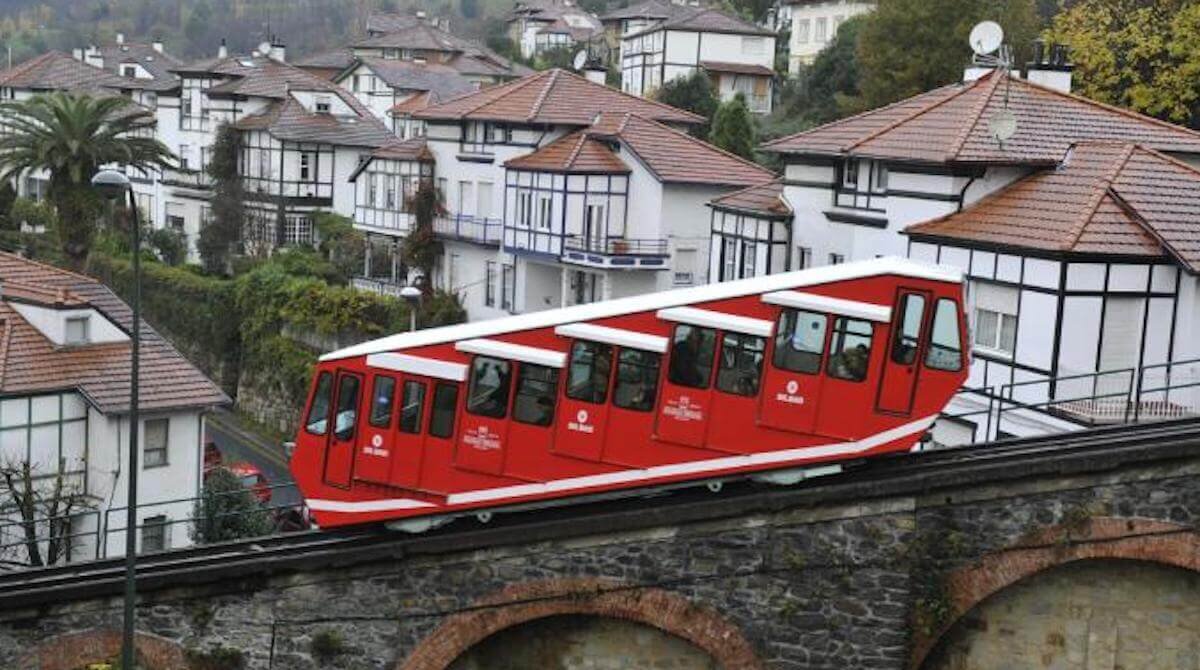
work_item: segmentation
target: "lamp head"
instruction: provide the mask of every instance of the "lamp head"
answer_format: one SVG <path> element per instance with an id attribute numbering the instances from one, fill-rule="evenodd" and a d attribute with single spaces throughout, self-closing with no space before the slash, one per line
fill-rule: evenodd
<path id="1" fill-rule="evenodd" d="M 90 184 L 104 197 L 109 200 L 116 200 L 123 197 L 125 193 L 131 189 L 131 182 L 125 174 L 114 170 L 101 170 L 94 175 Z"/>
<path id="2" fill-rule="evenodd" d="M 422 294 L 421 290 L 413 286 L 405 286 L 400 291 L 400 296 L 407 302 L 411 304 L 418 304 L 422 298 Z"/>

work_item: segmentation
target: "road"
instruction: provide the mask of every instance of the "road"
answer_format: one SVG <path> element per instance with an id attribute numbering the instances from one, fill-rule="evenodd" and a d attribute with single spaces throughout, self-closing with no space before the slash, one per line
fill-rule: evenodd
<path id="1" fill-rule="evenodd" d="M 216 442 L 225 463 L 244 462 L 255 465 L 268 480 L 272 488 L 271 507 L 300 505 L 301 497 L 295 486 L 281 445 L 273 444 L 238 425 L 237 417 L 229 412 L 218 410 L 210 414 L 206 422 L 206 439 Z"/>

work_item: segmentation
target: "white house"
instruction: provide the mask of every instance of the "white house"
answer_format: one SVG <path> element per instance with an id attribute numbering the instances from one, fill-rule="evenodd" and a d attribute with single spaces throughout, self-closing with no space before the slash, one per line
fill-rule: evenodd
<path id="1" fill-rule="evenodd" d="M 448 99 L 479 89 L 479 84 L 465 77 L 450 65 L 405 60 L 361 56 L 333 81 L 346 88 L 378 118 L 387 120 L 394 133 L 402 139 L 423 136 L 424 124 L 412 118 L 412 112 L 439 101 Z"/>
<path id="2" fill-rule="evenodd" d="M 710 76 L 723 102 L 742 92 L 751 111 L 762 114 L 769 113 L 772 105 L 775 49 L 775 34 L 769 30 L 713 9 L 696 9 L 621 36 L 621 90 L 640 96 L 649 96 L 666 82 L 702 71 Z"/>
<path id="3" fill-rule="evenodd" d="M 427 123 L 426 142 L 436 161 L 437 183 L 443 195 L 446 213 L 435 222 L 435 230 L 445 241 L 446 253 L 438 285 L 459 294 L 472 319 L 541 309 L 669 286 L 704 282 L 707 268 L 708 235 L 706 202 L 721 194 L 772 178 L 768 171 L 725 154 L 676 130 L 700 121 L 693 114 L 612 89 L 562 70 L 550 70 L 427 108 L 417 115 Z M 572 146 L 599 160 L 599 168 L 578 156 L 570 158 Z"/>
<path id="4" fill-rule="evenodd" d="M 550 49 L 571 47 L 601 35 L 603 28 L 598 18 L 589 12 L 577 6 L 573 0 L 519 0 L 507 18 L 510 39 L 519 47 L 522 57 L 528 59 Z"/>
<path id="5" fill-rule="evenodd" d="M 789 73 L 796 76 L 801 66 L 811 64 L 817 55 L 836 35 L 841 23 L 850 18 L 873 11 L 875 4 L 874 0 L 785 0 L 790 7 L 791 31 L 789 45 Z"/>
<path id="6" fill-rule="evenodd" d="M 456 36 L 424 19 L 399 16 L 392 16 L 399 21 L 385 22 L 382 16 L 373 15 L 367 36 L 351 43 L 349 50 L 354 57 L 376 58 L 442 66 L 450 69 L 479 87 L 508 81 L 531 72 L 529 68 L 514 62 L 481 44 Z"/>
<path id="7" fill-rule="evenodd" d="M 943 442 L 1039 432 L 1123 418 L 1166 416 L 1187 404 L 1186 392 L 1152 395 L 1137 390 L 1163 385 L 1138 381 L 1144 376 L 1182 378 L 1185 363 L 1196 355 L 1180 338 L 1193 337 L 1182 315 L 1172 331 L 1161 310 L 1189 313 L 1194 306 L 1187 266 L 1163 261 L 1180 242 L 1164 238 L 1153 248 L 1122 250 L 1123 237 L 1107 249 L 1089 247 L 1070 237 L 1083 229 L 1093 211 L 1103 214 L 1096 223 L 1119 223 L 1130 230 L 1178 229 L 1191 221 L 1163 221 L 1148 203 L 1134 204 L 1138 188 L 1190 189 L 1190 182 L 1167 174 L 1187 163 L 1200 163 L 1200 133 L 1069 94 L 1070 69 L 1042 56 L 1021 79 L 988 70 L 978 79 L 942 87 L 894 104 L 769 143 L 765 148 L 782 154 L 786 166 L 782 194 L 793 210 L 791 257 L 818 265 L 885 255 L 905 255 L 957 265 L 968 270 L 976 350 L 972 397 L 957 401 L 951 413 L 968 413 L 955 430 L 939 424 L 938 439 Z M 1129 194 L 1079 171 L 1084 163 L 1105 165 L 1116 174 L 1131 166 L 1089 154 L 1106 141 L 1137 145 L 1138 166 L 1144 156 L 1158 174 L 1148 182 L 1128 181 Z M 954 227 L 1039 184 L 1037 228 L 1019 224 L 1022 205 L 988 220 L 989 238 L 954 234 Z M 992 133 L 990 120 L 1010 113 L 1016 122 L 1015 134 L 1000 142 Z M 1121 212 L 1078 198 L 1077 188 L 1096 194 L 1110 193 Z M 1012 407 L 1014 398 L 1028 407 Z M 1101 305 L 1114 305 L 1106 316 Z"/>
<path id="8" fill-rule="evenodd" d="M 0 456 L 6 464 L 30 464 L 35 487 L 52 487 L 58 478 L 79 495 L 80 504 L 67 519 L 42 519 L 36 528 L 47 541 L 51 526 L 72 545 L 66 560 L 123 554 L 129 437 L 130 312 L 126 305 L 104 286 L 86 277 L 0 252 Z M 230 400 L 151 328 L 142 325 L 142 358 L 138 527 L 140 551 L 151 551 L 189 544 L 188 523 L 202 484 L 204 412 Z M 22 530 L 15 522 L 10 500 L 0 500 L 0 558 L 19 561 L 25 557 Z"/>
<path id="9" fill-rule="evenodd" d="M 700 6 L 699 0 L 642 0 L 623 7 L 615 7 L 598 17 L 604 29 L 605 41 L 612 57 L 612 62 L 620 65 L 620 55 L 621 39 L 624 35 L 643 31 L 664 21 L 697 11 Z"/>
<path id="10" fill-rule="evenodd" d="M 811 258 L 800 255 L 792 243 L 792 222 L 794 211 L 784 196 L 782 179 L 774 179 L 768 182 L 754 185 L 717 198 L 710 202 L 711 216 L 708 277 L 713 283 L 808 268 L 811 263 Z"/>

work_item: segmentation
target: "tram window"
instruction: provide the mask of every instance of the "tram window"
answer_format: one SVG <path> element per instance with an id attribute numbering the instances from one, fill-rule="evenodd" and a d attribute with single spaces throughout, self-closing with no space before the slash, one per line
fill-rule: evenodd
<path id="1" fill-rule="evenodd" d="M 661 361 L 661 354 L 634 349 L 622 349 L 618 355 L 617 378 L 614 388 L 613 404 L 620 408 L 641 411 L 652 411 L 655 402 Z"/>
<path id="2" fill-rule="evenodd" d="M 723 337 L 716 381 L 716 389 L 728 393 L 746 396 L 758 395 L 765 349 L 765 339 L 745 334 L 726 332 Z"/>
<path id="3" fill-rule="evenodd" d="M 476 415 L 495 418 L 504 418 L 507 413 L 511 376 L 511 365 L 508 361 L 481 356 L 477 356 L 472 363 L 471 380 L 467 405 L 467 410 Z"/>
<path id="4" fill-rule="evenodd" d="M 523 423 L 540 426 L 549 426 L 553 421 L 555 407 L 554 403 L 558 379 L 558 370 L 550 367 L 522 363 L 518 371 L 516 393 L 513 408 L 513 420 Z"/>
<path id="5" fill-rule="evenodd" d="M 783 310 L 778 321 L 773 358 L 775 368 L 808 374 L 816 374 L 820 371 L 822 353 L 824 349 L 828 319 L 826 315 L 800 310 Z"/>
<path id="6" fill-rule="evenodd" d="M 306 430 L 310 433 L 316 435 L 324 435 L 326 431 L 332 388 L 332 374 L 328 372 L 322 372 L 319 378 L 311 400 L 309 412 L 305 422 Z"/>
<path id="7" fill-rule="evenodd" d="M 453 435 L 454 422 L 458 393 L 458 384 L 439 382 L 435 388 L 429 430 L 430 435 L 441 438 L 447 438 Z"/>
<path id="8" fill-rule="evenodd" d="M 948 371 L 960 371 L 962 366 L 962 353 L 957 304 L 951 299 L 940 299 L 937 303 L 933 323 L 930 344 L 925 357 L 925 365 L 932 369 Z"/>
<path id="9" fill-rule="evenodd" d="M 708 387 L 712 370 L 716 336 L 716 330 L 689 325 L 677 325 L 674 333 L 669 371 L 669 378 L 672 383 L 682 386 L 703 389 Z"/>
<path id="10" fill-rule="evenodd" d="M 916 360 L 919 348 L 919 342 L 926 301 L 925 297 L 918 294 L 904 294 L 901 310 L 901 317 L 896 326 L 893 337 L 891 356 L 893 362 L 903 365 L 912 365 Z"/>
<path id="11" fill-rule="evenodd" d="M 388 376 L 378 375 L 374 378 L 370 424 L 375 427 L 384 428 L 390 426 L 395 386 L 395 378 Z"/>
<path id="12" fill-rule="evenodd" d="M 335 436 L 337 440 L 344 441 L 349 440 L 354 434 L 357 417 L 357 410 L 359 402 L 360 382 L 358 377 L 351 375 L 345 375 L 340 378 L 335 417 Z"/>
<path id="13" fill-rule="evenodd" d="M 567 397 L 576 400 L 599 404 L 606 402 L 608 385 L 612 361 L 613 348 L 609 345 L 586 341 L 576 341 L 572 346 L 566 393 Z"/>
<path id="14" fill-rule="evenodd" d="M 835 322 L 831 342 L 828 373 L 831 377 L 853 381 L 861 381 L 866 379 L 873 331 L 871 322 L 845 317 L 838 317 Z"/>
<path id="15" fill-rule="evenodd" d="M 423 409 L 426 392 L 426 386 L 423 382 L 411 381 L 406 381 L 403 388 L 403 395 L 401 408 L 399 428 L 401 432 L 418 435 L 421 431 L 421 424 L 423 413 Z"/>

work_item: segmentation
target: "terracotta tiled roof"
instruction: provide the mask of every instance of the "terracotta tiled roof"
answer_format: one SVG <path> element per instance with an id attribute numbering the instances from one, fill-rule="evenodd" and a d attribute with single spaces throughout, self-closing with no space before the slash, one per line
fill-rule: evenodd
<path id="1" fill-rule="evenodd" d="M 18 314 L 7 301 L 0 301 L 0 394 L 20 394 L 76 388 L 103 413 L 127 413 L 129 406 L 130 344 L 120 343 L 58 348 Z M 228 403 L 228 397 L 143 321 L 142 328 L 140 406 L 146 410 L 199 408 Z M 8 293 L 11 286 L 36 287 L 33 291 L 44 295 L 62 290 L 93 307 L 126 331 L 132 326 L 129 308 L 106 287 L 92 279 L 0 252 L 0 293 Z"/>
<path id="2" fill-rule="evenodd" d="M 371 114 L 352 116 L 344 116 L 311 112 L 290 96 L 286 100 L 273 103 L 261 113 L 245 117 L 232 125 L 239 130 L 266 130 L 271 136 L 281 140 L 296 142 L 316 142 L 344 146 L 381 147 L 392 141 L 396 136 Z"/>
<path id="3" fill-rule="evenodd" d="M 293 61 L 294 65 L 301 68 L 324 69 L 334 69 L 341 70 L 350 66 L 356 60 L 350 47 L 337 47 L 332 49 L 314 53 L 297 59 Z"/>
<path id="4" fill-rule="evenodd" d="M 534 152 L 506 161 L 505 166 L 512 169 L 530 170 L 579 174 L 621 174 L 630 172 L 630 168 L 603 142 L 589 135 L 588 131 L 578 131 L 554 141 Z"/>
<path id="5" fill-rule="evenodd" d="M 416 138 L 403 140 L 393 137 L 392 141 L 373 150 L 365 160 L 361 161 L 349 177 L 347 181 L 354 182 L 361 173 L 376 159 L 426 162 L 431 163 L 435 162 L 435 157 L 429 149 L 425 138 Z"/>
<path id="6" fill-rule="evenodd" d="M 490 87 L 429 108 L 417 114 L 420 118 L 438 120 L 454 120 L 463 119 L 587 126 L 602 112 L 628 112 L 665 122 L 695 124 L 704 120 L 699 116 L 664 104 L 648 100 L 591 82 L 580 76 L 560 69 L 551 69 L 510 82 Z"/>
<path id="7" fill-rule="evenodd" d="M 454 68 L 447 65 L 432 63 L 419 63 L 410 61 L 372 57 L 362 57 L 358 59 L 385 83 L 392 88 L 404 90 L 435 91 L 441 100 L 475 91 L 478 87 L 472 82 L 464 77 Z"/>
<path id="8" fill-rule="evenodd" d="M 753 186 L 722 196 L 711 201 L 710 205 L 716 209 L 753 213 L 767 217 L 782 218 L 790 218 L 794 210 L 784 195 L 782 180 L 776 179 L 771 181 Z"/>
<path id="9" fill-rule="evenodd" d="M 698 11 L 698 8 L 661 0 L 645 0 L 630 5 L 626 7 L 613 9 L 600 16 L 600 21 L 605 22 L 644 18 L 651 19 L 666 19 L 687 14 Z"/>
<path id="10" fill-rule="evenodd" d="M 365 26 L 366 32 L 370 35 L 388 33 L 403 30 L 423 21 L 415 15 L 381 12 L 376 11 L 368 15 Z"/>
<path id="11" fill-rule="evenodd" d="M 101 69 L 74 59 L 72 56 L 58 51 L 51 51 L 0 72 L 0 86 L 11 88 L 42 90 L 94 90 L 107 87 L 112 89 L 129 88 L 127 81 L 116 75 Z"/>
<path id="12" fill-rule="evenodd" d="M 183 61 L 167 53 L 155 50 L 152 44 L 134 43 L 108 43 L 97 47 L 103 59 L 103 69 L 120 77 L 127 87 L 136 88 L 143 88 L 154 91 L 165 91 L 174 89 L 179 83 L 179 78 L 171 69 L 182 65 Z M 121 76 L 120 69 L 121 64 L 136 64 L 145 69 L 153 78 L 149 79 L 130 78 Z"/>
<path id="13" fill-rule="evenodd" d="M 760 65 L 737 63 L 713 61 L 701 61 L 700 66 L 704 69 L 709 71 L 763 76 L 772 77 L 776 73 L 771 68 Z"/>
<path id="14" fill-rule="evenodd" d="M 877 109 L 765 144 L 764 149 L 782 153 L 816 155 L 855 155 L 896 160 L 942 163 L 1054 164 L 1072 143 L 1091 140 L 1115 140 L 1133 142 L 1162 151 L 1200 153 L 1200 133 L 1131 112 L 993 72 L 971 83 L 950 85 Z M 1017 119 L 1017 134 L 1001 145 L 990 136 L 988 121 L 1007 106 Z"/>
<path id="15" fill-rule="evenodd" d="M 1072 148 L 1058 168 L 1041 171 L 983 199 L 963 211 L 909 227 L 905 232 L 917 239 L 957 240 L 970 243 L 1057 252 L 1131 256 L 1173 257 L 1192 273 L 1200 273 L 1200 171 L 1161 153 L 1134 144 L 1096 141 L 1081 143 Z"/>
<path id="16" fill-rule="evenodd" d="M 773 179 L 775 175 L 769 170 L 663 124 L 629 113 L 602 113 L 588 130 L 588 135 L 618 139 L 663 182 L 741 186 L 749 186 Z"/>
<path id="17" fill-rule="evenodd" d="M 664 29 L 687 31 L 721 33 L 774 37 L 775 33 L 755 24 L 714 9 L 696 9 L 691 12 L 681 13 L 655 26 L 650 27 L 642 31 L 624 36 L 632 37 L 642 34 Z"/>

